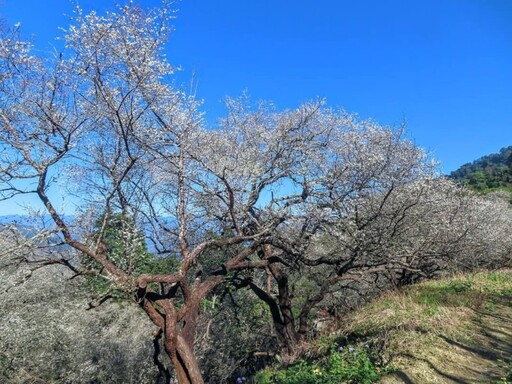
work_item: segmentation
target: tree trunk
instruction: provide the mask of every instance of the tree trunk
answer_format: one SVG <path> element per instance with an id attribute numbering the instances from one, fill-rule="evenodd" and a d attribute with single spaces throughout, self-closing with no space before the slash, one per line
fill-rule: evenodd
<path id="1" fill-rule="evenodd" d="M 298 337 L 297 332 L 295 328 L 295 320 L 292 313 L 291 302 L 289 294 L 288 287 L 279 290 L 279 307 L 281 311 L 282 317 L 282 322 L 279 326 L 276 324 L 276 329 L 283 340 L 288 353 L 293 354 L 297 349 L 298 341 Z"/>
<path id="2" fill-rule="evenodd" d="M 164 343 L 166 351 L 175 369 L 177 379 L 179 384 L 205 384 L 196 358 L 193 352 L 193 345 L 189 345 L 181 334 L 175 336 L 168 334 L 164 334 L 165 341 Z"/>
<path id="3" fill-rule="evenodd" d="M 270 270 L 278 285 L 278 304 L 281 315 L 281 320 L 280 324 L 275 324 L 276 330 L 281 338 L 285 342 L 285 347 L 288 353 L 292 354 L 297 350 L 298 340 L 299 340 L 297 332 L 295 328 L 295 321 L 292 310 L 291 298 L 288 281 L 288 276 L 280 270 L 279 265 L 270 265 Z"/>
<path id="4" fill-rule="evenodd" d="M 157 299 L 154 303 L 158 305 L 163 312 L 157 311 L 152 303 L 145 294 L 145 290 L 141 290 L 139 293 L 141 299 L 138 304 L 143 308 L 155 325 L 158 326 L 163 338 L 165 351 L 169 357 L 176 372 L 176 376 L 179 384 L 205 384 L 199 366 L 193 351 L 194 338 L 197 324 L 196 320 L 198 313 L 198 305 L 191 305 L 184 317 L 183 321 L 179 321 L 177 311 L 172 300 L 166 299 Z"/>

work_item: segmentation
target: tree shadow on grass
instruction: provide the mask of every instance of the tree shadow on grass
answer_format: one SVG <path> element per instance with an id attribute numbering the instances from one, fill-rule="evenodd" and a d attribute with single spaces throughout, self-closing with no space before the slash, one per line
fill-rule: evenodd
<path id="1" fill-rule="evenodd" d="M 485 340 L 485 343 L 481 343 L 478 345 L 467 345 L 449 338 L 443 335 L 438 336 L 450 344 L 475 354 L 485 359 L 492 361 L 496 361 L 499 359 L 509 359 L 512 354 L 512 335 L 502 330 L 494 328 L 488 325 L 482 324 L 478 324 L 478 326 L 480 333 Z M 510 321 L 510 318 L 505 320 Z M 497 335 L 502 335 L 501 337 Z"/>
<path id="2" fill-rule="evenodd" d="M 390 377 L 394 377 L 400 380 L 401 380 L 402 383 L 407 384 L 415 384 L 415 383 L 405 372 L 401 370 L 398 370 L 389 375 Z"/>
<path id="3" fill-rule="evenodd" d="M 492 350 L 486 347 L 482 347 L 467 345 L 464 344 L 449 338 L 443 335 L 439 335 L 439 337 L 448 343 L 461 349 L 468 351 L 490 361 L 495 361 L 499 359 L 503 356 L 503 352 L 505 352 L 500 349 L 496 349 Z"/>
<path id="4" fill-rule="evenodd" d="M 467 381 L 467 379 L 445 372 L 440 369 L 428 359 L 422 358 L 417 357 L 410 354 L 405 353 L 401 355 L 417 361 L 421 361 L 427 364 L 438 376 L 448 380 L 445 382 L 450 382 L 458 384 L 468 384 L 473 382 L 471 381 Z M 410 383 L 417 384 L 423 384 L 419 382 L 414 382 L 408 377 L 409 382 L 403 382 L 406 384 Z"/>

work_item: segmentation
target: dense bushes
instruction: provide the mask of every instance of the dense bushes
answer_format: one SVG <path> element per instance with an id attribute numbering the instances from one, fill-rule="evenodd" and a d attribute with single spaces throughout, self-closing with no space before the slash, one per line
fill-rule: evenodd
<path id="1" fill-rule="evenodd" d="M 90 297 L 84 295 L 80 279 L 68 280 L 71 275 L 66 268 L 51 266 L 33 272 L 32 277 L 23 284 L 13 286 L 6 292 L 0 292 L 0 382 L 8 384 L 21 383 L 120 383 L 155 383 L 158 372 L 152 361 L 153 347 L 148 330 L 147 320 L 141 311 L 131 306 L 121 309 L 122 304 L 108 302 L 97 308 L 87 310 Z M 5 283 L 11 282 L 13 276 L 0 270 L 0 278 Z"/>

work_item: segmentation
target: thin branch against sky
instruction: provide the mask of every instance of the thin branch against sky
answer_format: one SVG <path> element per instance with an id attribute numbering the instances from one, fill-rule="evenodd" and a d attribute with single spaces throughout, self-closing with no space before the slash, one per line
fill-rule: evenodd
<path id="1" fill-rule="evenodd" d="M 487 1 L 479 0 L 445 2 L 440 0 L 425 2 L 394 1 L 384 2 L 374 0 L 356 3 L 349 1 L 320 0 L 313 4 L 305 1 L 289 2 L 262 1 L 250 2 L 184 0 L 176 4 L 177 14 L 174 31 L 168 45 L 168 58 L 171 63 L 183 68 L 175 81 L 186 89 L 194 72 L 198 97 L 203 99 L 208 123 L 214 124 L 224 114 L 223 99 L 228 95 L 235 96 L 246 90 L 255 99 L 273 100 L 278 108 L 292 108 L 307 100 L 325 97 L 329 105 L 346 109 L 385 124 L 400 125 L 405 119 L 408 123 L 407 134 L 441 161 L 443 172 L 449 172 L 469 161 L 512 144 L 512 42 L 512 3 L 506 0 Z M 66 27 L 74 3 L 65 1 L 4 0 L 0 12 L 7 25 L 20 23 L 25 36 L 31 36 L 39 51 L 58 46 L 59 27 Z M 93 9 L 101 13 L 112 7 L 113 1 L 84 0 L 79 2 L 86 12 Z M 158 6 L 158 0 L 139 1 L 142 6 Z"/>

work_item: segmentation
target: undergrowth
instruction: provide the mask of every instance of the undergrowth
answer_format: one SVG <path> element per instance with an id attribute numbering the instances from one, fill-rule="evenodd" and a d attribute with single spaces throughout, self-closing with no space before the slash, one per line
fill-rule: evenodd
<path id="1" fill-rule="evenodd" d="M 322 336 L 313 343 L 303 358 L 288 367 L 276 367 L 260 372 L 255 379 L 258 384 L 306 384 L 371 383 L 383 376 L 396 370 L 406 369 L 421 382 L 429 382 L 432 364 L 440 368 L 448 358 L 465 360 L 467 356 L 461 352 L 453 353 L 447 350 L 455 345 L 477 345 L 481 336 L 478 332 L 479 321 L 485 322 L 485 313 L 512 305 L 512 275 L 509 270 L 456 276 L 451 278 L 429 281 L 399 290 L 386 292 L 377 300 L 357 311 L 348 314 L 342 319 L 340 328 L 333 334 Z M 502 375 L 499 384 L 512 384 L 512 362 L 508 359 L 495 363 Z"/>
<path id="2" fill-rule="evenodd" d="M 344 347 L 334 344 L 328 354 L 317 361 L 309 362 L 302 360 L 287 368 L 279 370 L 274 370 L 270 369 L 259 373 L 256 377 L 257 384 L 316 384 L 321 383 L 325 384 L 356 383 L 367 384 L 375 382 L 379 377 L 377 369 L 368 351 L 362 348 L 356 346 L 350 345 Z"/>

